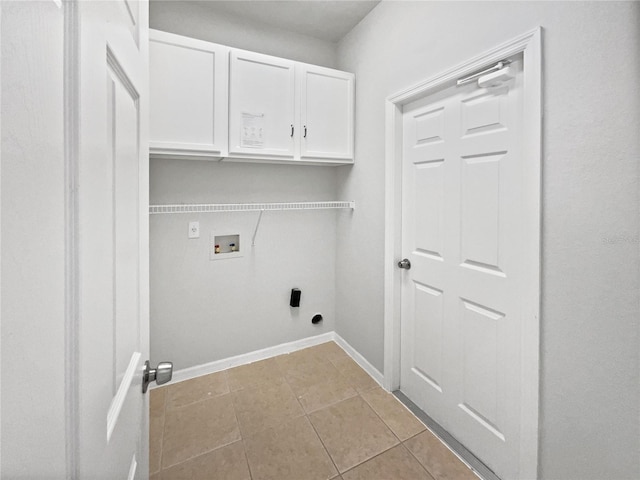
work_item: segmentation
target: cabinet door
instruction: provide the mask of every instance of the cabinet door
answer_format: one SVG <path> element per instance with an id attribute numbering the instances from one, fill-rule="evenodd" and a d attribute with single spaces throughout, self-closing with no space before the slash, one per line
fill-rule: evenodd
<path id="1" fill-rule="evenodd" d="M 227 151 L 228 77 L 228 47 L 158 31 L 150 30 L 150 155 L 218 157 L 226 155 Z"/>
<path id="2" fill-rule="evenodd" d="M 230 56 L 229 144 L 229 157 L 263 157 L 289 159 L 294 158 L 297 135 L 295 116 L 295 62 L 250 52 L 234 50 Z"/>
<path id="3" fill-rule="evenodd" d="M 354 115 L 354 74 L 311 65 L 301 65 L 301 126 L 302 130 L 301 151 L 301 159 L 325 159 L 353 161 Z"/>

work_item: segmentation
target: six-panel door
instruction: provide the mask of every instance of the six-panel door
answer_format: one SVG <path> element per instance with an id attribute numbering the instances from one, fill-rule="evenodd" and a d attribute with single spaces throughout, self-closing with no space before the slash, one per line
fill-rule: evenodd
<path id="1" fill-rule="evenodd" d="M 489 88 L 480 88 L 475 84 L 450 88 L 405 106 L 403 116 L 403 249 L 413 268 L 403 274 L 401 390 L 502 478 L 518 478 L 521 398 L 520 387 L 521 341 L 524 250 L 523 223 L 529 214 L 523 206 L 523 168 L 521 150 L 521 72 L 511 81 Z M 510 66 L 513 73 L 522 71 L 518 60 Z"/>

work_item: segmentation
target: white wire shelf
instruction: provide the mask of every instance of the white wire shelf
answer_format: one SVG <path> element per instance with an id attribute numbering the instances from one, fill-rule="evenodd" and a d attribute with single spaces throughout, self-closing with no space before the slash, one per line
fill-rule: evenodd
<path id="1" fill-rule="evenodd" d="M 351 201 L 326 201 L 324 202 L 303 202 L 281 203 L 255 203 L 233 204 L 187 204 L 165 205 L 149 205 L 149 214 L 178 214 L 201 213 L 234 212 L 263 211 L 309 210 L 334 209 L 355 209 L 355 202 Z"/>

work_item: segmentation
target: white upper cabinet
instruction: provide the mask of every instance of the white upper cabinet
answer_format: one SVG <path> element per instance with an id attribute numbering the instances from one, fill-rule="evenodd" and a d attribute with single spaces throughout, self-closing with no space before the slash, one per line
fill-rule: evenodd
<path id="1" fill-rule="evenodd" d="M 301 117 L 302 137 L 300 159 L 316 160 L 329 159 L 349 162 L 353 160 L 354 116 L 354 74 L 311 65 L 300 65 Z"/>
<path id="2" fill-rule="evenodd" d="M 295 157 L 297 140 L 296 132 L 295 77 L 295 62 L 251 52 L 232 50 L 230 57 L 229 126 L 229 157 L 262 157 L 286 159 L 290 160 Z"/>
<path id="3" fill-rule="evenodd" d="M 275 163 L 301 163 L 321 165 L 337 165 L 354 163 L 354 74 L 223 46 L 159 31 L 150 30 L 150 156 Z"/>
<path id="4" fill-rule="evenodd" d="M 228 47 L 150 29 L 150 155 L 155 156 L 182 156 L 210 158 L 220 158 L 227 155 L 228 97 Z"/>

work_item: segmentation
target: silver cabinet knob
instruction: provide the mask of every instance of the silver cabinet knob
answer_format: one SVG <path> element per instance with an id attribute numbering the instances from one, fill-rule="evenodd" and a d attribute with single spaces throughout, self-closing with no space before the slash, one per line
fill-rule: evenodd
<path id="1" fill-rule="evenodd" d="M 150 369 L 150 363 L 147 359 L 145 363 L 145 368 L 143 372 L 143 376 L 142 389 L 143 393 L 147 392 L 149 384 L 154 381 L 159 385 L 165 384 L 171 380 L 173 367 L 172 362 L 161 362 L 156 369 Z"/>
<path id="2" fill-rule="evenodd" d="M 408 271 L 411 267 L 411 264 L 409 260 L 409 259 L 406 258 L 398 262 L 398 267 L 402 269 L 407 269 Z"/>

